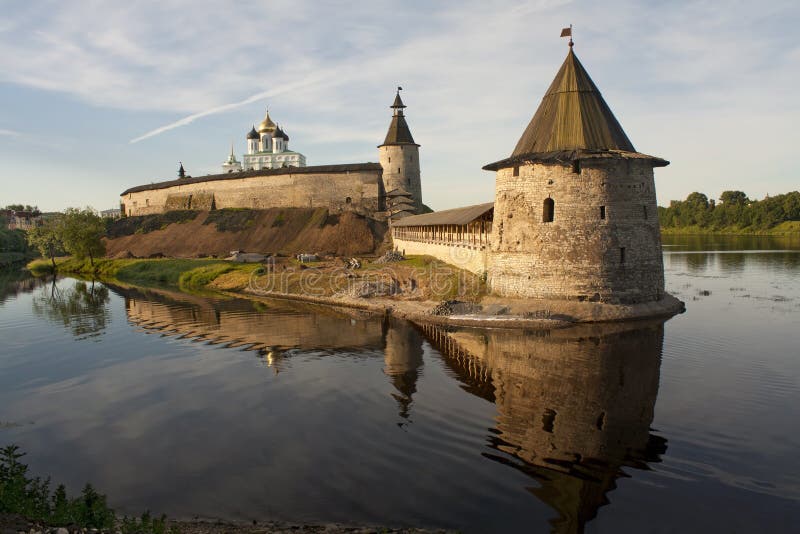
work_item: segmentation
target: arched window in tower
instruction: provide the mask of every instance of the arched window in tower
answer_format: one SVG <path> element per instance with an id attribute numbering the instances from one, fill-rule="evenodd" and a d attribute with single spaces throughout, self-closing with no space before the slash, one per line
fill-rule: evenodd
<path id="1" fill-rule="evenodd" d="M 544 200 L 543 205 L 543 209 L 542 222 L 546 223 L 553 222 L 554 218 L 554 200 L 548 197 Z"/>

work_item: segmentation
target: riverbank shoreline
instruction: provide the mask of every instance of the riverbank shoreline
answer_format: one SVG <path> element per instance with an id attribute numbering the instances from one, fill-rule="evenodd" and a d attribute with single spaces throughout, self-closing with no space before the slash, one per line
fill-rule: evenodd
<path id="1" fill-rule="evenodd" d="M 800 240 L 800 221 L 788 221 L 768 229 L 751 229 L 735 227 L 723 229 L 711 229 L 698 226 L 672 227 L 661 227 L 660 231 L 662 236 L 685 236 L 734 237 L 738 236 L 745 237 L 768 237 L 794 239 Z"/>
<path id="2" fill-rule="evenodd" d="M 299 523 L 283 521 L 243 522 L 197 518 L 195 519 L 169 520 L 165 523 L 168 529 L 175 529 L 182 534 L 286 534 L 293 533 L 309 534 L 313 533 L 342 534 L 394 533 L 401 534 L 454 534 L 454 530 L 374 525 L 361 525 L 341 523 Z M 90 530 L 69 525 L 57 526 L 48 525 L 13 514 L 0 514 L 0 532 L 11 534 L 23 533 L 46 534 L 85 534 Z M 94 534 L 101 534 L 121 532 L 120 528 L 112 529 L 91 529 Z"/>
<path id="3" fill-rule="evenodd" d="M 667 293 L 660 301 L 640 304 L 622 305 L 604 303 L 537 299 L 509 299 L 492 296 L 485 297 L 479 306 L 502 311 L 498 314 L 483 313 L 479 310 L 472 313 L 454 313 L 450 315 L 435 315 L 430 312 L 439 304 L 432 301 L 408 301 L 385 298 L 364 299 L 341 297 L 325 297 L 284 293 L 247 288 L 241 291 L 228 291 L 224 293 L 234 297 L 247 298 L 258 297 L 324 305 L 329 307 L 354 309 L 381 315 L 390 315 L 416 323 L 446 326 L 460 326 L 488 328 L 552 329 L 565 328 L 579 324 L 623 322 L 672 317 L 685 311 L 685 303 Z"/>
<path id="4" fill-rule="evenodd" d="M 454 326 L 546 329 L 563 328 L 576 324 L 618 322 L 670 317 L 685 311 L 685 303 L 666 293 L 660 301 L 635 304 L 618 304 L 574 300 L 505 298 L 487 294 L 483 282 L 470 273 L 463 273 L 425 257 L 413 257 L 404 262 L 381 264 L 374 263 L 355 271 L 349 271 L 330 265 L 313 268 L 302 265 L 290 265 L 282 272 L 260 273 L 264 269 L 258 264 L 246 264 L 205 259 L 193 260 L 148 259 L 99 260 L 92 266 L 72 260 L 61 260 L 58 267 L 63 274 L 87 275 L 144 286 L 165 283 L 183 291 L 213 291 L 235 297 L 252 299 L 260 297 L 318 304 L 338 308 L 356 309 L 379 315 L 390 315 L 418 323 Z M 429 286 L 443 265 L 449 269 L 447 276 L 455 276 L 454 285 L 469 288 L 463 293 L 437 293 L 420 289 L 419 284 Z M 34 271 L 42 265 L 34 262 L 28 266 Z M 303 276 L 308 276 L 312 283 L 304 283 Z M 286 287 L 294 291 L 281 291 L 276 289 Z M 360 291 L 365 288 L 370 289 L 364 295 Z"/>

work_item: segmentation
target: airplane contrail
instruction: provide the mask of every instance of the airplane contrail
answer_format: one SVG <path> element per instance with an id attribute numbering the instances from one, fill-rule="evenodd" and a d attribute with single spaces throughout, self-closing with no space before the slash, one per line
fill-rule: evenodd
<path id="1" fill-rule="evenodd" d="M 215 114 L 224 112 L 290 91 L 322 82 L 329 75 L 325 74 L 295 82 L 286 84 L 282 86 L 261 92 L 237 102 L 225 104 L 192 114 L 173 122 L 147 132 L 142 135 L 130 140 L 129 143 L 133 144 L 179 127 L 187 125 L 200 118 Z"/>

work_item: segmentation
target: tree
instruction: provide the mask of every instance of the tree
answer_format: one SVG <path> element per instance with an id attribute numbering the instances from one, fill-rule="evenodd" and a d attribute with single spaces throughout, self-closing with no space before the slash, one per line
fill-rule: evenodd
<path id="1" fill-rule="evenodd" d="M 68 208 L 61 219 L 60 225 L 60 237 L 66 251 L 79 259 L 90 258 L 90 264 L 94 267 L 94 257 L 105 255 L 105 246 L 102 239 L 105 233 L 105 221 L 92 209 Z"/>
<path id="2" fill-rule="evenodd" d="M 35 212 L 39 212 L 38 206 L 34 206 L 19 204 L 12 204 L 5 207 L 6 210 L 17 211 Z"/>
<path id="3" fill-rule="evenodd" d="M 686 203 L 691 206 L 697 208 L 707 209 L 709 206 L 708 198 L 705 194 L 697 192 L 693 192 L 687 196 Z"/>
<path id="4" fill-rule="evenodd" d="M 60 232 L 61 232 L 60 223 L 60 219 L 54 218 L 45 221 L 43 225 L 30 229 L 27 234 L 28 244 L 32 247 L 36 248 L 42 256 L 50 258 L 52 263 L 53 271 L 56 270 L 55 256 L 63 250 Z"/>
<path id="5" fill-rule="evenodd" d="M 725 191 L 721 193 L 720 198 L 721 202 L 726 205 L 747 205 L 750 201 L 746 194 L 741 191 Z"/>

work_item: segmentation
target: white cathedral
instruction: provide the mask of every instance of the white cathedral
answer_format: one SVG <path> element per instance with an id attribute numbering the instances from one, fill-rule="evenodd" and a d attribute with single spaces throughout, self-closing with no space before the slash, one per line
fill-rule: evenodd
<path id="1" fill-rule="evenodd" d="M 258 131 L 254 125 L 247 135 L 247 154 L 243 155 L 243 162 L 239 162 L 235 156 L 233 146 L 227 160 L 223 163 L 222 168 L 223 173 L 227 173 L 245 170 L 253 170 L 270 169 L 286 167 L 306 167 L 306 159 L 304 155 L 288 149 L 289 137 L 281 128 L 272 121 L 267 110 L 265 117 L 259 125 Z"/>

